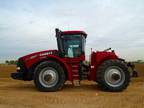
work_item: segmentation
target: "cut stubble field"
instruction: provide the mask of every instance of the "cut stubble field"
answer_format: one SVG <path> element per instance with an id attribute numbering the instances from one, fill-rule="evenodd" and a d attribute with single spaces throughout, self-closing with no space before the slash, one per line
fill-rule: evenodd
<path id="1" fill-rule="evenodd" d="M 95 82 L 87 81 L 82 81 L 81 86 L 79 87 L 75 87 L 70 84 L 72 83 L 66 82 L 66 83 L 62 90 L 57 92 L 41 92 L 37 91 L 33 83 L 33 81 L 27 82 L 22 81 L 14 80 L 10 78 L 10 73 L 15 71 L 16 66 L 14 65 L 0 65 L 0 108 L 45 108 L 43 107 L 52 108 L 144 108 L 144 64 L 137 64 L 136 67 L 140 77 L 136 78 L 132 78 L 131 82 L 129 86 L 125 91 L 113 93 L 114 92 L 105 92 L 101 90 Z"/>

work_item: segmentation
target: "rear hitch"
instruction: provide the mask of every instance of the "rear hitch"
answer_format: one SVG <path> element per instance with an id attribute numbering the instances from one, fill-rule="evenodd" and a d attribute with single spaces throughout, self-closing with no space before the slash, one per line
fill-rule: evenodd
<path id="1" fill-rule="evenodd" d="M 129 62 L 128 61 L 127 66 L 131 69 L 131 73 L 132 71 L 131 77 L 138 77 L 138 73 L 135 69 L 135 65 L 133 63 Z"/>
<path id="2" fill-rule="evenodd" d="M 126 62 L 125 59 L 119 58 L 119 60 L 124 62 L 128 67 L 129 68 L 131 73 L 131 77 L 138 77 L 139 76 L 137 70 L 136 72 L 135 65 L 134 64 L 130 62 Z"/>

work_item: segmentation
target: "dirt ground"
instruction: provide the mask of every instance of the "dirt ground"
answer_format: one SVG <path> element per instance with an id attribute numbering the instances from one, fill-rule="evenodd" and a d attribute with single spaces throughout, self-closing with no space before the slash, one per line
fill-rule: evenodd
<path id="1" fill-rule="evenodd" d="M 65 84 L 65 85 L 61 91 L 55 92 L 40 92 L 36 90 L 34 85 L 33 82 L 26 82 L 22 81 L 14 80 L 9 77 L 11 72 L 15 72 L 15 66 L 13 65 L 7 66 L 9 65 L 0 65 L 0 108 L 144 108 L 144 65 L 140 64 L 139 65 L 135 65 L 140 74 L 140 78 L 133 78 L 129 86 L 125 91 L 116 93 L 108 92 L 101 91 L 101 90 L 95 82 L 83 81 L 81 86 L 79 87 L 74 87 L 70 84 L 69 83 Z"/>

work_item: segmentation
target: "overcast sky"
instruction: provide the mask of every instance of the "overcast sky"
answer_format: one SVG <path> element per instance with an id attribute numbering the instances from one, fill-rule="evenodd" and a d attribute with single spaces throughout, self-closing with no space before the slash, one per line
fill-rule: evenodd
<path id="1" fill-rule="evenodd" d="M 118 55 L 128 60 L 133 60 L 142 59 L 144 60 L 144 0 L 0 0 L 0 62 L 1 62 L 7 59 L 16 59 L 19 57 L 32 52 L 44 50 L 49 49 L 57 49 L 55 35 L 55 28 L 59 28 L 63 30 L 84 30 L 88 34 L 86 51 L 86 55 L 90 55 L 90 49 L 92 46 L 93 50 L 102 50 L 111 47 L 115 50 Z"/>

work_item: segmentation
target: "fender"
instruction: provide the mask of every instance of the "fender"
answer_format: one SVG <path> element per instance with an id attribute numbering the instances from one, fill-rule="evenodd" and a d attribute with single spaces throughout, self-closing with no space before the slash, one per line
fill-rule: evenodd
<path id="1" fill-rule="evenodd" d="M 24 62 L 27 69 L 32 71 L 29 73 L 33 73 L 35 67 L 40 63 L 44 61 L 50 60 L 54 60 L 58 62 L 59 63 L 64 67 L 65 72 L 68 72 L 66 74 L 68 75 L 68 79 L 71 79 L 71 75 L 69 74 L 70 72 L 70 70 L 67 64 L 66 65 L 66 61 L 58 56 L 58 51 L 56 50 L 46 50 L 48 51 L 43 51 L 35 53 L 28 55 L 25 56 L 21 58 Z"/>
<path id="2" fill-rule="evenodd" d="M 90 70 L 90 74 L 88 78 L 91 80 L 96 81 L 96 72 L 98 68 L 103 62 L 107 60 L 118 59 L 118 56 L 113 52 L 100 51 L 98 52 L 92 52 L 91 56 L 91 60 L 90 64 L 91 64 Z"/>

